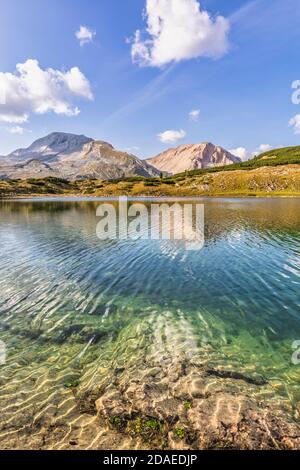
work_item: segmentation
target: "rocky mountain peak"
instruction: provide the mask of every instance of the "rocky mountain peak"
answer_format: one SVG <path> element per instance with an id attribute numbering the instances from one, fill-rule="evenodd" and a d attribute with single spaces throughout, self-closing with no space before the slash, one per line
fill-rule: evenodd
<path id="1" fill-rule="evenodd" d="M 55 176 L 67 179 L 80 179 L 87 178 L 110 179 L 134 176 L 143 176 L 147 177 L 156 176 L 160 174 L 158 170 L 131 154 L 116 150 L 110 143 L 100 140 L 95 140 L 85 136 L 59 132 L 54 132 L 46 136 L 35 141 L 27 149 L 18 149 L 0 161 L 0 177 L 11 178 L 43 178 L 47 176 Z"/>
<path id="2" fill-rule="evenodd" d="M 208 168 L 218 166 L 222 166 L 242 161 L 220 146 L 215 145 L 210 142 L 204 142 L 196 144 L 185 144 L 175 148 L 171 148 L 154 157 L 147 160 L 148 163 L 156 168 L 160 171 L 173 174 L 196 169 Z"/>
<path id="3" fill-rule="evenodd" d="M 46 136 L 35 141 L 27 148 L 23 149 L 18 149 L 7 156 L 13 160 L 23 161 L 30 158 L 41 159 L 49 158 L 52 159 L 58 155 L 65 155 L 80 151 L 86 143 L 93 141 L 94 140 L 83 135 L 78 135 L 69 133 L 57 132 L 53 132 Z"/>

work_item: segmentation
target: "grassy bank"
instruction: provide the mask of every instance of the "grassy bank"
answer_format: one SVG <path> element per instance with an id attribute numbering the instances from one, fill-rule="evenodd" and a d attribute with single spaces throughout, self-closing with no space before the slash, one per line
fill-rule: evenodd
<path id="1" fill-rule="evenodd" d="M 226 170 L 212 171 L 210 170 L 178 175 L 162 179 L 156 178 L 148 179 L 140 177 L 106 181 L 102 180 L 85 180 L 72 182 L 57 178 L 0 181 L 0 197 L 5 198 L 9 197 L 44 196 L 93 196 L 97 197 L 126 195 L 131 196 L 250 196 L 300 196 L 300 165 L 289 165 L 267 166 L 244 170 L 231 170 L 227 166 Z"/>
<path id="2" fill-rule="evenodd" d="M 275 167 L 285 165 L 293 165 L 300 164 L 300 146 L 296 146 L 292 147 L 287 147 L 278 149 L 274 149 L 261 154 L 249 160 L 243 162 L 225 166 L 221 167 L 216 167 L 208 169 L 203 169 L 190 171 L 176 176 L 180 177 L 184 175 L 192 176 L 199 175 L 207 173 L 214 173 L 222 171 L 245 170 L 257 169 L 264 167 Z"/>

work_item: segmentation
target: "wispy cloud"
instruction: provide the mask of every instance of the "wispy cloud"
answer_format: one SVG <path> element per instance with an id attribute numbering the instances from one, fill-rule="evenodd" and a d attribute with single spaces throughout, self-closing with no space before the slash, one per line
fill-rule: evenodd
<path id="1" fill-rule="evenodd" d="M 190 121 L 194 122 L 198 122 L 200 114 L 200 110 L 199 109 L 195 109 L 189 112 L 189 117 Z"/>
<path id="2" fill-rule="evenodd" d="M 114 121 L 124 118 L 148 105 L 167 93 L 174 87 L 169 80 L 166 85 L 165 82 L 170 73 L 174 69 L 175 65 L 171 65 L 162 72 L 154 79 L 128 100 L 128 103 L 114 111 L 111 115 L 107 117 L 103 123 L 103 125 L 111 124 Z"/>
<path id="3" fill-rule="evenodd" d="M 96 32 L 92 30 L 85 26 L 80 26 L 79 30 L 77 31 L 76 31 L 75 35 L 79 42 L 81 47 L 82 47 L 86 44 L 93 42 L 93 40 L 96 34 Z"/>
<path id="4" fill-rule="evenodd" d="M 140 147 L 136 146 L 131 146 L 133 147 L 128 147 L 124 150 L 126 150 L 126 152 L 130 153 L 134 153 L 139 151 L 140 149 Z"/>
<path id="5" fill-rule="evenodd" d="M 237 23 L 245 19 L 249 18 L 249 15 L 257 9 L 260 5 L 263 0 L 251 0 L 240 8 L 230 15 L 229 20 L 231 24 Z"/>
<path id="6" fill-rule="evenodd" d="M 262 144 L 258 147 L 257 151 L 260 153 L 263 153 L 268 151 L 272 149 L 273 147 L 269 144 Z"/>
<path id="7" fill-rule="evenodd" d="M 234 30 L 238 30 L 239 35 L 248 36 L 266 35 L 266 31 L 271 31 L 275 34 L 287 30 L 287 25 L 292 23 L 294 28 L 299 21 L 300 15 L 299 4 L 299 0 L 271 0 L 250 0 L 250 1 L 230 15 L 228 19 Z"/>
<path id="8" fill-rule="evenodd" d="M 11 134 L 16 134 L 23 135 L 25 130 L 23 127 L 19 126 L 15 126 L 7 128 L 6 127 L 7 132 L 9 132 Z"/>
<path id="9" fill-rule="evenodd" d="M 294 131 L 294 132 L 296 135 L 300 134 L 300 114 L 298 114 L 289 120 L 289 125 L 293 127 Z"/>

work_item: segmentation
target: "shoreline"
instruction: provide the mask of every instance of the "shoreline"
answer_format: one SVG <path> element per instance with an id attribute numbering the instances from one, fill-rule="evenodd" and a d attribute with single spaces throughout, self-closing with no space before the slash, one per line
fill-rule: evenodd
<path id="1" fill-rule="evenodd" d="M 284 165 L 273 167 L 263 167 L 249 171 L 241 170 L 223 171 L 191 175 L 175 175 L 171 177 L 162 179 L 135 177 L 108 180 L 88 179 L 71 181 L 57 178 L 39 178 L 23 180 L 6 180 L 0 181 L 0 199 L 49 198 L 80 198 L 87 197 L 92 200 L 98 198 L 116 198 L 124 196 L 134 198 L 173 198 L 178 199 L 185 198 L 249 198 L 300 197 L 300 165 Z"/>
<path id="2" fill-rule="evenodd" d="M 259 199 L 292 198 L 300 198 L 300 193 L 292 194 L 282 194 L 278 193 L 274 194 L 248 194 L 246 195 L 242 193 L 238 194 L 225 194 L 194 195 L 187 195 L 185 196 L 181 195 L 177 196 L 164 194 L 160 195 L 148 195 L 144 194 L 130 195 L 107 195 L 97 196 L 77 194 L 36 194 L 32 193 L 29 194 L 0 197 L 0 201 L 34 200 L 66 200 L 71 199 L 81 201 L 114 200 L 118 201 L 120 197 L 125 197 L 129 200 L 171 200 L 176 201 L 181 200 L 185 201 L 187 200 L 210 199 Z"/>

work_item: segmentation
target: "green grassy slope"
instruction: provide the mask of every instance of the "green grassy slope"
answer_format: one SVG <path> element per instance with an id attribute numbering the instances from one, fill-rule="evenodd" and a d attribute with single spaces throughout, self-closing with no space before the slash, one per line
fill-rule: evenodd
<path id="1" fill-rule="evenodd" d="M 247 170 L 268 166 L 274 166 L 290 164 L 300 164 L 300 146 L 293 147 L 288 147 L 277 149 L 272 150 L 259 155 L 256 157 L 247 161 L 226 166 L 199 170 L 195 170 L 175 175 L 173 176 L 177 177 L 189 175 L 192 176 L 205 173 L 210 173 L 222 171 Z"/>

